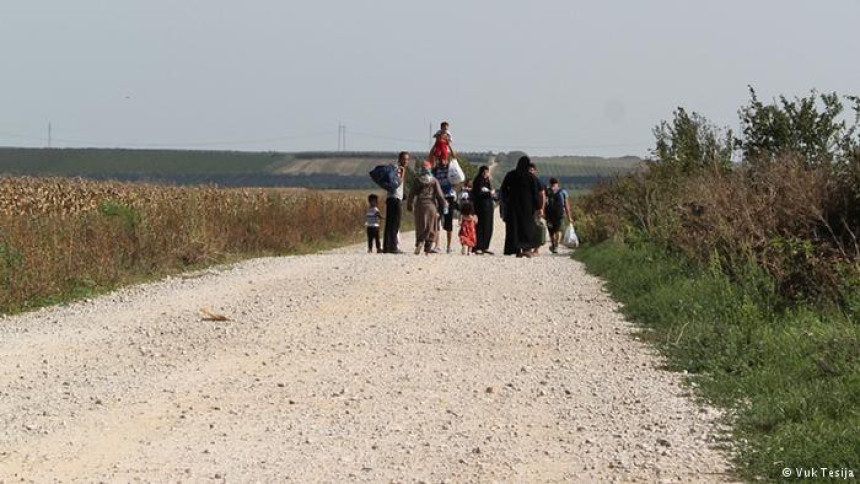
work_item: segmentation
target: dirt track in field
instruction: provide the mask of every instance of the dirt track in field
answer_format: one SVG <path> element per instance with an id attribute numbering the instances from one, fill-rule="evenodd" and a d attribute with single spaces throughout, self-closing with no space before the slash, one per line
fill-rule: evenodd
<path id="1" fill-rule="evenodd" d="M 678 375 L 661 370 L 661 360 L 637 340 L 598 280 L 586 274 L 582 265 L 563 255 L 524 259 L 496 256 L 434 255 L 367 255 L 362 245 L 319 255 L 261 259 L 130 288 L 88 301 L 0 320 L 0 481 L 175 481 L 562 482 L 721 482 L 727 480 L 725 458 L 713 449 L 718 435 L 714 412 L 691 403 Z M 204 321 L 198 311 L 203 307 L 230 317 L 230 322 Z M 505 226 L 498 222 L 494 244 L 499 254 Z"/>

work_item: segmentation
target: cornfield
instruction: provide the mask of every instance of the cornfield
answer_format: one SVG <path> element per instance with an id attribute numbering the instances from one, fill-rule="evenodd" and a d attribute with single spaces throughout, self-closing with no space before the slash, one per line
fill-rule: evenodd
<path id="1" fill-rule="evenodd" d="M 276 189 L 223 189 L 212 186 L 182 187 L 55 178 L 0 177 L 0 313 L 14 312 L 78 294 L 111 287 L 140 278 L 249 255 L 294 253 L 328 243 L 356 239 L 362 230 L 365 198 L 358 193 Z"/>

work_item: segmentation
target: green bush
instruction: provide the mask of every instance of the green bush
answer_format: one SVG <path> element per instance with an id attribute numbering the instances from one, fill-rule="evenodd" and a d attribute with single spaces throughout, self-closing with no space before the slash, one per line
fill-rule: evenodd
<path id="1" fill-rule="evenodd" d="M 860 327 L 857 320 L 838 310 L 781 309 L 772 304 L 780 299 L 767 273 L 751 266 L 740 276 L 730 279 L 720 267 L 699 268 L 646 243 L 636 248 L 623 244 L 608 242 L 578 250 L 575 257 L 585 262 L 590 272 L 605 278 L 613 295 L 623 304 L 624 314 L 644 327 L 643 336 L 656 343 L 668 357 L 671 368 L 690 372 L 709 401 L 728 408 L 736 444 L 736 462 L 743 477 L 778 480 L 783 467 L 855 467 L 860 463 L 860 367 Z"/>
<path id="2" fill-rule="evenodd" d="M 656 148 L 644 171 L 596 187 L 591 194 L 576 200 L 581 239 L 601 243 L 576 252 L 592 272 L 608 279 L 610 291 L 623 303 L 626 315 L 644 326 L 643 336 L 659 344 L 673 368 L 693 373 L 707 399 L 730 409 L 739 471 L 746 477 L 778 480 L 783 467 L 856 467 L 860 462 L 860 150 L 860 99 L 815 93 L 791 100 L 782 96 L 770 104 L 760 101 L 752 88 L 750 103 L 741 109 L 741 137 L 735 140 L 729 131 L 716 128 L 702 116 L 679 108 L 671 121 L 655 127 Z M 851 102 L 854 116 L 844 116 L 843 98 Z M 733 148 L 744 159 L 731 161 Z"/>
<path id="3" fill-rule="evenodd" d="M 784 97 L 771 104 L 762 103 L 751 89 L 751 103 L 741 110 L 742 137 L 733 141 L 730 131 L 717 128 L 700 115 L 678 108 L 671 123 L 663 122 L 655 130 L 656 139 L 655 158 L 645 163 L 647 170 L 600 185 L 577 202 L 584 215 L 578 224 L 584 240 L 622 240 L 633 242 L 640 238 L 677 252 L 704 267 L 715 257 L 730 276 L 752 263 L 769 274 L 788 303 L 846 304 L 851 291 L 843 291 L 844 279 L 856 279 L 860 271 L 860 150 L 860 100 L 849 96 L 855 115 L 852 123 L 843 115 L 844 107 L 838 95 L 832 94 L 789 100 Z M 746 158 L 738 163 L 731 162 L 732 145 L 739 147 Z"/>

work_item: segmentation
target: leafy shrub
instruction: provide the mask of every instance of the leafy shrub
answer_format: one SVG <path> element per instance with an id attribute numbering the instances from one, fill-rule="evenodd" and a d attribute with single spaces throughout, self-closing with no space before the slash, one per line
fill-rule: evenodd
<path id="1" fill-rule="evenodd" d="M 592 194 L 577 201 L 586 215 L 579 223 L 584 240 L 646 240 L 683 255 L 703 266 L 716 257 L 729 276 L 753 263 L 774 277 L 779 293 L 791 301 L 837 302 L 845 305 L 848 291 L 844 290 L 844 278 L 860 270 L 860 157 L 857 138 L 860 107 L 856 97 L 848 97 L 854 104 L 853 124 L 839 115 L 845 110 L 838 95 L 812 95 L 792 101 L 783 97 L 771 104 L 763 104 L 751 89 L 751 103 L 742 109 L 742 138 L 732 141 L 730 131 L 716 128 L 702 116 L 678 108 L 671 123 L 663 122 L 655 130 L 656 139 L 655 158 L 646 163 L 647 170 L 597 186 Z M 736 164 L 731 161 L 731 146 L 739 146 L 745 158 Z"/>

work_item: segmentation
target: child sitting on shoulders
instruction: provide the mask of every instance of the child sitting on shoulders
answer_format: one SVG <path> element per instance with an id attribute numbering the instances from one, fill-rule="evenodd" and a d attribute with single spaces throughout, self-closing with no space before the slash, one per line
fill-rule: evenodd
<path id="1" fill-rule="evenodd" d="M 449 130 L 449 122 L 442 122 L 440 128 L 433 136 L 435 140 L 433 147 L 431 150 L 431 155 L 434 161 L 447 160 L 451 157 L 456 157 L 452 145 L 452 136 Z"/>

